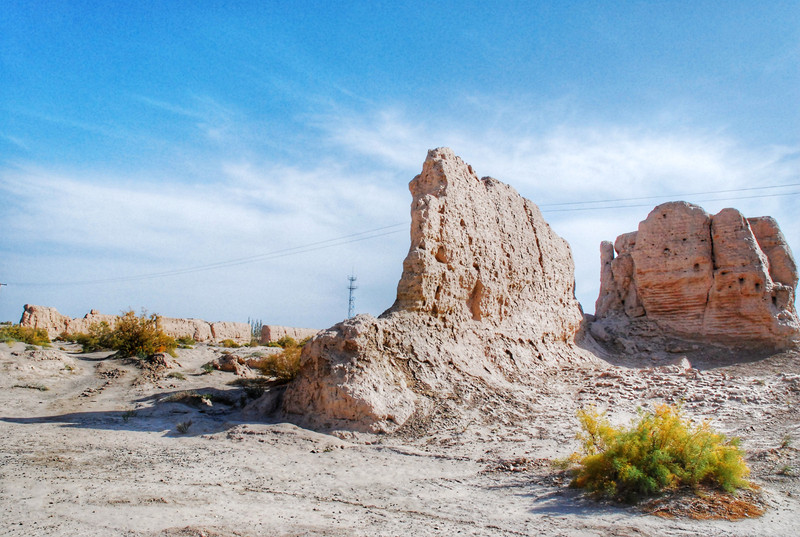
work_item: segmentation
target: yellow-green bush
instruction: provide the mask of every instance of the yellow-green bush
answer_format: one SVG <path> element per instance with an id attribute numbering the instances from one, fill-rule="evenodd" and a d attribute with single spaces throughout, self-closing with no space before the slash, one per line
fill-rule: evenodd
<path id="1" fill-rule="evenodd" d="M 746 478 L 749 472 L 737 439 L 729 439 L 724 435 L 712 430 L 707 420 L 696 426 L 685 418 L 680 408 L 663 404 L 657 406 L 653 412 L 640 411 L 639 419 L 627 429 L 613 427 L 602 413 L 593 408 L 579 410 L 577 414 L 582 429 L 576 437 L 582 442 L 582 455 L 573 455 L 579 464 L 572 485 L 589 490 L 599 496 L 633 503 L 644 497 L 655 495 L 667 490 L 685 486 L 707 485 L 730 492 L 737 488 L 750 486 Z"/>
<path id="2" fill-rule="evenodd" d="M 300 343 L 290 336 L 287 335 L 275 341 L 271 341 L 266 344 L 266 346 L 271 347 L 279 347 L 284 348 L 295 347 L 299 345 L 302 346 L 306 340 Z"/>
<path id="3" fill-rule="evenodd" d="M 154 314 L 149 315 L 143 312 L 139 317 L 132 310 L 117 316 L 113 329 L 105 321 L 92 324 L 88 329 L 88 333 L 65 334 L 61 338 L 81 344 L 85 353 L 103 349 L 117 350 L 121 356 L 132 357 L 146 357 L 159 352 L 167 352 L 172 353 L 177 346 L 177 342 L 172 337 L 165 335 L 158 325 L 158 316 Z"/>
<path id="4" fill-rule="evenodd" d="M 30 345 L 49 346 L 50 341 L 46 330 L 39 328 L 24 327 L 17 324 L 15 325 L 6 325 L 0 326 L 0 341 L 11 343 L 17 341 L 26 343 Z"/>
<path id="5" fill-rule="evenodd" d="M 173 352 L 177 346 L 177 342 L 172 337 L 165 335 L 158 325 L 158 316 L 154 314 L 148 315 L 144 312 L 139 317 L 131 310 L 118 317 L 113 330 L 113 348 L 124 356 L 134 356 L 145 357 L 160 352 Z"/>
<path id="6" fill-rule="evenodd" d="M 113 349 L 115 344 L 114 339 L 114 332 L 106 321 L 98 323 L 94 323 L 88 327 L 88 332 L 84 333 L 61 334 L 60 339 L 80 344 L 84 353 L 97 351 L 107 349 Z"/>
<path id="7" fill-rule="evenodd" d="M 273 377 L 282 382 L 288 382 L 295 378 L 299 372 L 300 368 L 300 360 L 302 348 L 306 341 L 298 343 L 293 339 L 287 337 L 289 341 L 284 341 L 285 346 L 281 352 L 273 355 L 265 356 L 261 361 L 260 371 L 267 376 Z"/>

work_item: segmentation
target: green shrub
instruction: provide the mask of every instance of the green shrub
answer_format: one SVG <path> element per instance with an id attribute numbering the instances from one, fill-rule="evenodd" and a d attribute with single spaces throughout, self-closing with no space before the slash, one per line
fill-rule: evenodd
<path id="1" fill-rule="evenodd" d="M 282 348 L 286 349 L 287 348 L 299 346 L 296 340 L 288 335 L 283 337 L 276 341 L 277 345 Z"/>
<path id="2" fill-rule="evenodd" d="M 35 345 L 49 347 L 50 341 L 46 330 L 39 328 L 24 327 L 17 324 L 15 325 L 4 325 L 0 326 L 0 341 L 10 344 L 14 342 L 22 342 L 31 345 Z"/>
<path id="3" fill-rule="evenodd" d="M 158 325 L 158 317 L 155 313 L 148 316 L 144 311 L 139 317 L 131 310 L 118 317 L 114 328 L 114 348 L 123 356 L 134 356 L 145 357 L 160 352 L 167 352 L 172 353 L 177 346 L 177 342 L 162 331 Z"/>
<path id="4" fill-rule="evenodd" d="M 113 350 L 116 344 L 115 337 L 115 333 L 106 321 L 90 325 L 87 333 L 83 333 L 61 334 L 60 339 L 80 344 L 84 353 L 94 352 L 102 350 Z"/>
<path id="5" fill-rule="evenodd" d="M 263 357 L 260 361 L 260 370 L 263 375 L 272 377 L 281 382 L 288 382 L 294 379 L 300 371 L 300 359 L 302 347 L 296 345 L 284 348 L 280 353 Z"/>
<path id="6" fill-rule="evenodd" d="M 175 340 L 182 348 L 190 348 L 195 345 L 196 345 L 196 341 L 190 336 L 186 335 L 180 337 Z"/>
<path id="7" fill-rule="evenodd" d="M 231 339 L 226 339 L 220 342 L 221 346 L 227 348 L 238 348 L 241 346 L 233 340 Z"/>
<path id="8" fill-rule="evenodd" d="M 147 315 L 144 311 L 139 317 L 131 310 L 117 317 L 112 329 L 106 321 L 90 325 L 87 333 L 63 334 L 63 339 L 81 344 L 84 352 L 91 352 L 107 349 L 118 351 L 121 356 L 130 357 L 147 357 L 159 352 L 166 352 L 173 354 L 177 344 L 175 340 L 162 332 L 158 325 L 158 316 L 155 314 Z"/>
<path id="9" fill-rule="evenodd" d="M 730 492 L 737 488 L 748 487 L 750 483 L 745 479 L 749 472 L 737 439 L 728 439 L 723 435 L 712 430 L 707 420 L 696 426 L 683 416 L 681 409 L 668 405 L 657 405 L 654 412 L 639 411 L 639 420 L 628 429 L 613 427 L 602 413 L 593 408 L 579 410 L 577 415 L 583 430 L 576 436 L 582 443 L 582 455 L 573 455 L 579 463 L 572 485 L 587 489 L 599 496 L 632 503 L 644 497 L 658 494 L 666 490 L 687 486 L 695 488 L 702 484 Z"/>

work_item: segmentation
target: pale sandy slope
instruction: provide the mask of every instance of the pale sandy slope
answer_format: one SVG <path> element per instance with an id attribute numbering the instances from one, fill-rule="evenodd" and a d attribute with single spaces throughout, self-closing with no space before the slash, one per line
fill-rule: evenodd
<path id="1" fill-rule="evenodd" d="M 545 380 L 544 387 L 531 391 L 529 408 L 494 412 L 506 403 L 498 399 L 491 413 L 505 416 L 500 424 L 484 418 L 489 409 L 476 409 L 473 421 L 417 438 L 325 435 L 285 423 L 265 423 L 243 417 L 239 408 L 218 402 L 211 406 L 156 402 L 164 395 L 190 389 L 224 391 L 232 401 L 241 398 L 241 389 L 227 384 L 235 376 L 220 372 L 199 376 L 201 366 L 221 351 L 207 347 L 180 351 L 179 363 L 186 380 L 166 379 L 158 384 L 136 381 L 140 373 L 133 365 L 95 355 L 60 354 L 42 355 L 20 344 L 0 349 L 0 535 L 138 536 L 385 535 L 645 535 L 794 536 L 800 526 L 800 478 L 785 474 L 800 474 L 796 445 L 800 445 L 800 356 L 789 353 L 758 362 L 683 374 L 679 369 L 643 370 L 610 365 L 603 370 L 564 371 Z M 737 522 L 669 520 L 642 514 L 639 510 L 596 503 L 567 488 L 549 463 L 576 450 L 574 410 L 591 401 L 611 408 L 618 419 L 631 416 L 638 405 L 681 399 L 693 417 L 712 417 L 717 426 L 742 438 L 757 480 L 770 507 L 762 518 Z M 177 423 L 193 420 L 187 434 L 176 433 Z M 15 386 L 47 386 L 47 391 Z"/>

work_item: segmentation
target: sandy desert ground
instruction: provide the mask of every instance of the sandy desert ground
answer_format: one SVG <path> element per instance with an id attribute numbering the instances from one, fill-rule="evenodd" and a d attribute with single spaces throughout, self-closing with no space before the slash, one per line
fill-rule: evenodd
<path id="1" fill-rule="evenodd" d="M 684 353 L 695 368 L 665 365 L 665 356 L 613 358 L 594 366 L 543 372 L 540 386 L 519 388 L 530 403 L 522 409 L 500 398 L 474 411 L 474 419 L 437 427 L 423 435 L 322 434 L 278 419 L 267 421 L 240 407 L 248 401 L 245 387 L 233 385 L 234 374 L 217 371 L 205 374 L 201 366 L 224 351 L 207 345 L 179 351 L 172 373 L 181 373 L 184 378 L 153 379 L 129 361 L 108 357 L 109 353 L 79 354 L 77 347 L 56 342 L 51 350 L 17 344 L 0 348 L 0 536 L 109 536 L 472 535 L 667 536 L 690 535 L 739 536 L 797 536 L 800 513 L 800 351 L 763 356 Z M 551 464 L 577 450 L 575 409 L 592 402 L 609 409 L 614 420 L 628 420 L 639 406 L 650 408 L 655 401 L 681 402 L 691 418 L 711 418 L 718 429 L 740 438 L 766 511 L 762 517 L 734 521 L 658 517 L 641 508 L 594 502 L 568 486 L 568 479 Z"/>

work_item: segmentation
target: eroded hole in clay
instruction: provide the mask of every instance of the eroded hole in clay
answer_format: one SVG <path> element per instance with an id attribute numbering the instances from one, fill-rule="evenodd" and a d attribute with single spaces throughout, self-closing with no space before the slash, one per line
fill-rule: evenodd
<path id="1" fill-rule="evenodd" d="M 470 295 L 468 306 L 472 314 L 473 320 L 480 321 L 483 316 L 481 309 L 481 303 L 484 292 L 484 287 L 481 281 L 478 279 Z"/>

